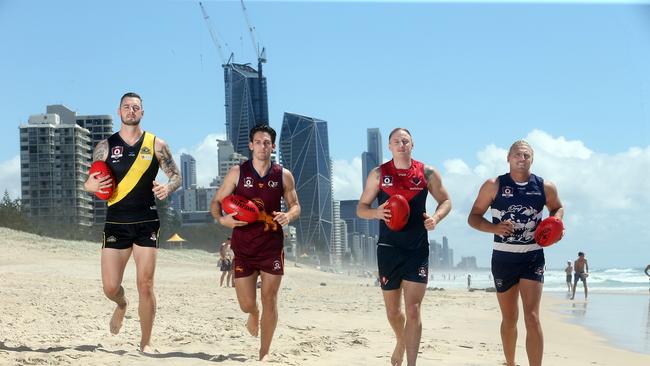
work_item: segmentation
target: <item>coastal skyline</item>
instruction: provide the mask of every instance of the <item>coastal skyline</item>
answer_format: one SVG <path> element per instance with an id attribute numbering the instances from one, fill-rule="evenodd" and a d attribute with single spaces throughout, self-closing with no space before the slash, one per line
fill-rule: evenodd
<path id="1" fill-rule="evenodd" d="M 384 138 L 384 158 L 389 157 L 386 138 L 393 127 L 404 126 L 412 131 L 415 144 L 414 157 L 438 168 L 451 195 L 455 210 L 430 237 L 439 241 L 444 234 L 452 241 L 458 257 L 476 254 L 480 267 L 489 265 L 491 235 L 472 231 L 465 222 L 481 182 L 506 171 L 505 152 L 514 140 L 526 137 L 536 150 L 533 172 L 555 182 L 566 207 L 567 236 L 560 244 L 547 250 L 547 266 L 557 268 L 583 250 L 596 268 L 620 266 L 644 267 L 650 259 L 641 257 L 647 250 L 650 191 L 648 176 L 650 169 L 650 48 L 650 9 L 645 1 L 619 5 L 575 2 L 569 4 L 453 3 L 422 2 L 398 3 L 295 2 L 273 3 L 247 1 L 251 18 L 268 53 L 267 75 L 271 125 L 279 132 L 284 111 L 304 114 L 328 120 L 335 200 L 358 199 L 361 192 L 361 160 L 367 128 L 379 128 Z M 56 4 L 7 1 L 0 3 L 0 39 L 7 57 L 0 60 L 3 121 L 0 128 L 4 140 L 0 147 L 0 191 L 7 189 L 14 199 L 19 193 L 18 125 L 26 123 L 29 115 L 44 113 L 46 105 L 62 103 L 81 114 L 115 114 L 119 96 L 130 89 L 143 95 L 145 111 L 143 127 L 167 138 L 177 159 L 185 152 L 197 158 L 197 185 L 206 187 L 216 174 L 217 138 L 225 137 L 223 76 L 218 57 L 195 1 L 128 4 L 128 11 L 121 5 L 67 1 Z M 205 2 L 215 28 L 234 51 L 238 62 L 255 62 L 238 1 Z"/>

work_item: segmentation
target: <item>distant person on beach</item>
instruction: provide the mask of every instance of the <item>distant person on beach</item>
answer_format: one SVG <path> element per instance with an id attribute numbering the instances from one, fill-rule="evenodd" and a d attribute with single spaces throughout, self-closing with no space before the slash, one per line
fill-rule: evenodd
<path id="1" fill-rule="evenodd" d="M 571 292 L 572 290 L 572 279 L 573 267 L 571 261 L 567 261 L 567 267 L 565 268 L 566 278 L 566 282 L 568 290 L 568 292 Z"/>
<path id="2" fill-rule="evenodd" d="M 513 143 L 508 152 L 509 173 L 487 180 L 481 187 L 468 218 L 469 225 L 478 230 L 494 234 L 491 267 L 502 317 L 500 332 L 507 366 L 515 366 L 515 353 L 517 337 L 517 325 L 519 309 L 518 298 L 522 299 L 526 332 L 526 350 L 530 366 L 540 366 L 542 362 L 544 343 L 539 311 L 543 286 L 545 261 L 543 248 L 535 242 L 534 232 L 542 218 L 544 206 L 548 209 L 550 215 L 562 219 L 564 212 L 555 184 L 531 173 L 534 151 L 528 142 L 520 140 Z M 484 218 L 484 213 L 491 208 L 492 222 Z"/>
<path id="3" fill-rule="evenodd" d="M 132 254 L 135 262 L 137 287 L 139 298 L 138 312 L 141 330 L 140 352 L 149 353 L 156 351 L 150 345 L 151 336 L 156 310 L 156 301 L 154 293 L 154 278 L 160 226 L 155 199 L 165 200 L 182 184 L 179 170 L 174 161 L 169 146 L 162 140 L 149 132 L 145 132 L 140 124 L 144 111 L 141 97 L 134 93 L 127 93 L 122 96 L 118 110 L 122 123 L 119 131 L 108 138 L 99 142 L 93 151 L 93 161 L 105 161 L 115 176 L 117 185 L 113 195 L 109 199 L 103 235 L 103 244 L 101 254 L 101 272 L 104 295 L 117 304 L 110 322 L 110 333 L 117 334 L 121 328 L 126 312 L 128 302 L 121 284 L 126 265 Z M 98 178 L 97 173 L 92 173 L 84 184 L 84 190 L 93 193 L 111 186 L 110 178 Z M 155 179 L 160 167 L 170 180 L 165 184 L 160 184 Z"/>
<path id="4" fill-rule="evenodd" d="M 248 314 L 246 327 L 251 336 L 260 336 L 259 361 L 269 361 L 269 350 L 277 324 L 278 318 L 277 297 L 284 271 L 284 239 L 283 228 L 301 215 L 293 174 L 289 170 L 272 161 L 271 154 L 275 149 L 276 131 L 267 125 L 259 125 L 252 128 L 249 133 L 249 147 L 252 159 L 231 168 L 225 176 L 223 184 L 213 197 L 211 204 L 211 214 L 222 225 L 232 229 L 232 249 L 235 255 L 233 263 L 237 300 L 242 311 Z M 251 200 L 258 206 L 259 212 L 258 222 L 249 223 L 235 219 L 236 212 L 223 216 L 220 203 L 230 194 L 236 194 Z M 261 277 L 261 312 L 256 299 L 258 277 Z M 283 213 L 281 202 L 283 198 L 287 211 Z"/>
<path id="5" fill-rule="evenodd" d="M 408 366 L 416 364 L 422 331 L 421 306 L 428 280 L 429 243 L 427 237 L 427 231 L 432 231 L 451 209 L 451 201 L 438 172 L 434 168 L 412 159 L 413 140 L 409 130 L 402 128 L 395 128 L 389 135 L 389 149 L 393 155 L 391 160 L 372 170 L 368 176 L 365 187 L 358 204 L 357 215 L 363 219 L 379 219 L 380 232 L 377 248 L 377 259 L 380 282 L 388 319 L 396 337 L 396 344 L 391 359 L 391 365 L 402 365 L 405 352 Z M 385 207 L 388 199 L 398 193 L 409 201 L 410 214 L 406 224 L 400 231 L 392 231 L 385 223 L 390 219 L 391 211 Z M 434 213 L 428 214 L 425 206 L 428 195 L 433 197 L 438 205 Z M 376 208 L 370 207 L 376 198 L 380 206 Z M 404 298 L 405 313 L 400 306 Z"/>
<path id="6" fill-rule="evenodd" d="M 471 287 L 471 274 L 468 274 L 467 277 L 467 289 L 470 289 Z"/>
<path id="7" fill-rule="evenodd" d="M 587 300 L 588 293 L 587 278 L 589 274 L 588 264 L 583 252 L 578 252 L 578 259 L 574 263 L 574 280 L 573 284 L 571 300 L 573 300 L 575 296 L 575 293 L 578 281 L 581 280 L 583 283 L 585 298 Z"/>
<path id="8" fill-rule="evenodd" d="M 220 287 L 223 287 L 224 280 L 226 280 L 226 287 L 230 287 L 230 280 L 231 282 L 230 274 L 232 263 L 230 258 L 228 255 L 224 255 L 220 253 L 220 258 L 217 265 L 220 269 L 221 273 L 222 272 L 220 280 Z"/>

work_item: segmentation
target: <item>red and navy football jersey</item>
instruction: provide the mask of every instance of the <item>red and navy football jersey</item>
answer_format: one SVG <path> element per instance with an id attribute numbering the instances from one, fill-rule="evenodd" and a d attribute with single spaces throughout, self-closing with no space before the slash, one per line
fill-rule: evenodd
<path id="1" fill-rule="evenodd" d="M 388 245 L 408 249 L 416 249 L 428 245 L 427 231 L 424 226 L 424 219 L 423 215 L 426 211 L 426 201 L 428 193 L 427 182 L 424 172 L 424 164 L 413 159 L 411 165 L 408 169 L 399 169 L 395 167 L 393 160 L 384 163 L 380 167 L 380 191 L 378 195 L 378 201 L 381 206 L 388 198 L 394 195 L 399 194 L 403 196 L 408 200 L 410 209 L 410 215 L 407 224 L 399 231 L 393 231 L 389 229 L 383 220 L 380 221 L 380 232 L 378 245 Z"/>
<path id="2" fill-rule="evenodd" d="M 283 167 L 273 162 L 267 174 L 261 177 L 253 167 L 251 161 L 247 161 L 240 164 L 239 180 L 234 193 L 247 198 L 256 204 L 259 210 L 259 216 L 257 221 L 243 226 L 234 228 L 232 236 L 232 248 L 237 258 L 248 259 L 262 258 L 268 255 L 276 255 L 283 247 L 283 233 L 282 226 L 273 219 L 272 212 L 281 212 L 281 200 L 284 190 L 282 176 Z"/>

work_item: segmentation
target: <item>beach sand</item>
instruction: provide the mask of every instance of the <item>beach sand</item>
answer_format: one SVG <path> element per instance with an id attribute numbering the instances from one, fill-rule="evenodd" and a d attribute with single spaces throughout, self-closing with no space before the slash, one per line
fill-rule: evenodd
<path id="1" fill-rule="evenodd" d="M 216 266 L 217 258 L 214 254 L 193 250 L 159 250 L 156 276 L 157 313 L 153 331 L 153 345 L 160 353 L 153 356 L 140 355 L 137 350 L 140 335 L 133 260 L 128 263 L 123 283 L 130 303 L 122 330 L 116 336 L 109 334 L 108 323 L 114 307 L 102 294 L 100 272 L 100 243 L 57 240 L 0 228 L 0 365 L 210 365 L 259 364 L 256 360 L 259 340 L 248 335 L 244 327 L 246 316 L 240 312 L 233 289 L 218 287 L 220 273 Z M 393 335 L 385 316 L 380 290 L 372 285 L 372 279 L 323 272 L 304 266 L 299 268 L 287 262 L 279 300 L 279 322 L 271 349 L 271 362 L 284 365 L 388 365 L 393 348 Z M 418 365 L 501 365 L 503 361 L 499 333 L 500 317 L 495 293 L 450 290 L 427 292 L 423 305 L 423 332 Z M 545 365 L 650 365 L 650 356 L 618 349 L 607 344 L 606 340 L 577 325 L 571 324 L 554 309 L 562 300 L 544 294 L 541 316 L 545 334 Z M 521 316 L 516 359 L 520 365 L 528 365 L 524 346 L 525 332 Z"/>

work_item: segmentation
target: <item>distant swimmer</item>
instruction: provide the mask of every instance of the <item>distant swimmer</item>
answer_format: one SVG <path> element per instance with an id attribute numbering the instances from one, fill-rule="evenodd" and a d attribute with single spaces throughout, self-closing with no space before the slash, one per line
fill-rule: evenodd
<path id="1" fill-rule="evenodd" d="M 136 267 L 136 276 L 139 299 L 138 311 L 141 330 L 140 352 L 149 353 L 153 351 L 150 344 L 152 329 L 156 311 L 156 301 L 154 293 L 154 277 L 160 226 L 155 199 L 164 200 L 181 185 L 181 176 L 166 142 L 147 131 L 143 130 L 140 124 L 144 111 L 141 97 L 135 93 L 126 93 L 121 98 L 118 113 L 122 121 L 120 131 L 99 142 L 94 150 L 93 161 L 104 161 L 112 171 L 116 179 L 117 188 L 109 199 L 103 235 L 103 245 L 101 253 L 101 267 L 103 290 L 106 297 L 117 304 L 110 322 L 110 332 L 115 334 L 119 332 L 126 312 L 127 304 L 124 289 L 121 284 L 126 265 L 132 253 Z M 98 177 L 97 173 L 92 173 L 84 184 L 85 191 L 93 193 L 103 190 L 113 183 Z M 159 169 L 166 174 L 169 180 L 167 184 L 160 184 L 155 179 Z"/>
<path id="2" fill-rule="evenodd" d="M 520 140 L 512 144 L 508 153 L 509 173 L 487 180 L 481 187 L 468 218 L 468 222 L 471 227 L 484 232 L 493 233 L 492 271 L 502 318 L 500 330 L 507 366 L 515 366 L 515 350 L 517 338 L 517 322 L 519 309 L 518 298 L 522 299 L 526 329 L 526 349 L 530 366 L 541 366 L 543 356 L 543 334 L 539 316 L 539 310 L 543 286 L 545 261 L 543 248 L 535 241 L 534 232 L 541 221 L 544 205 L 548 210 L 550 215 L 562 220 L 564 209 L 554 184 L 531 173 L 534 151 L 528 142 Z M 492 222 L 484 218 L 484 213 L 491 208 Z"/>
<path id="3" fill-rule="evenodd" d="M 585 300 L 587 300 L 588 294 L 587 278 L 589 275 L 588 263 L 583 252 L 578 252 L 578 259 L 574 263 L 574 278 L 572 292 L 571 300 L 573 300 L 575 296 L 575 293 L 578 281 L 582 281 L 583 283 Z"/>
<path id="4" fill-rule="evenodd" d="M 396 128 L 389 135 L 389 148 L 393 158 L 370 172 L 357 207 L 357 215 L 363 219 L 380 219 L 380 232 L 377 248 L 377 255 L 379 278 L 388 319 L 396 337 L 396 343 L 391 359 L 391 365 L 402 365 L 405 352 L 408 366 L 416 364 L 422 331 L 421 306 L 426 289 L 428 278 L 429 246 L 427 232 L 435 229 L 439 223 L 451 210 L 451 202 L 438 171 L 412 158 L 413 140 L 409 131 L 404 128 Z M 409 213 L 404 227 L 391 229 L 388 224 L 393 225 L 391 219 L 404 219 L 406 215 L 398 216 L 398 210 L 389 209 L 388 204 L 398 197 L 405 197 Z M 426 200 L 430 194 L 438 204 L 434 212 L 429 215 L 426 211 Z M 377 198 L 379 206 L 375 208 L 370 207 Z M 405 312 L 401 309 L 402 297 L 404 301 Z"/>

